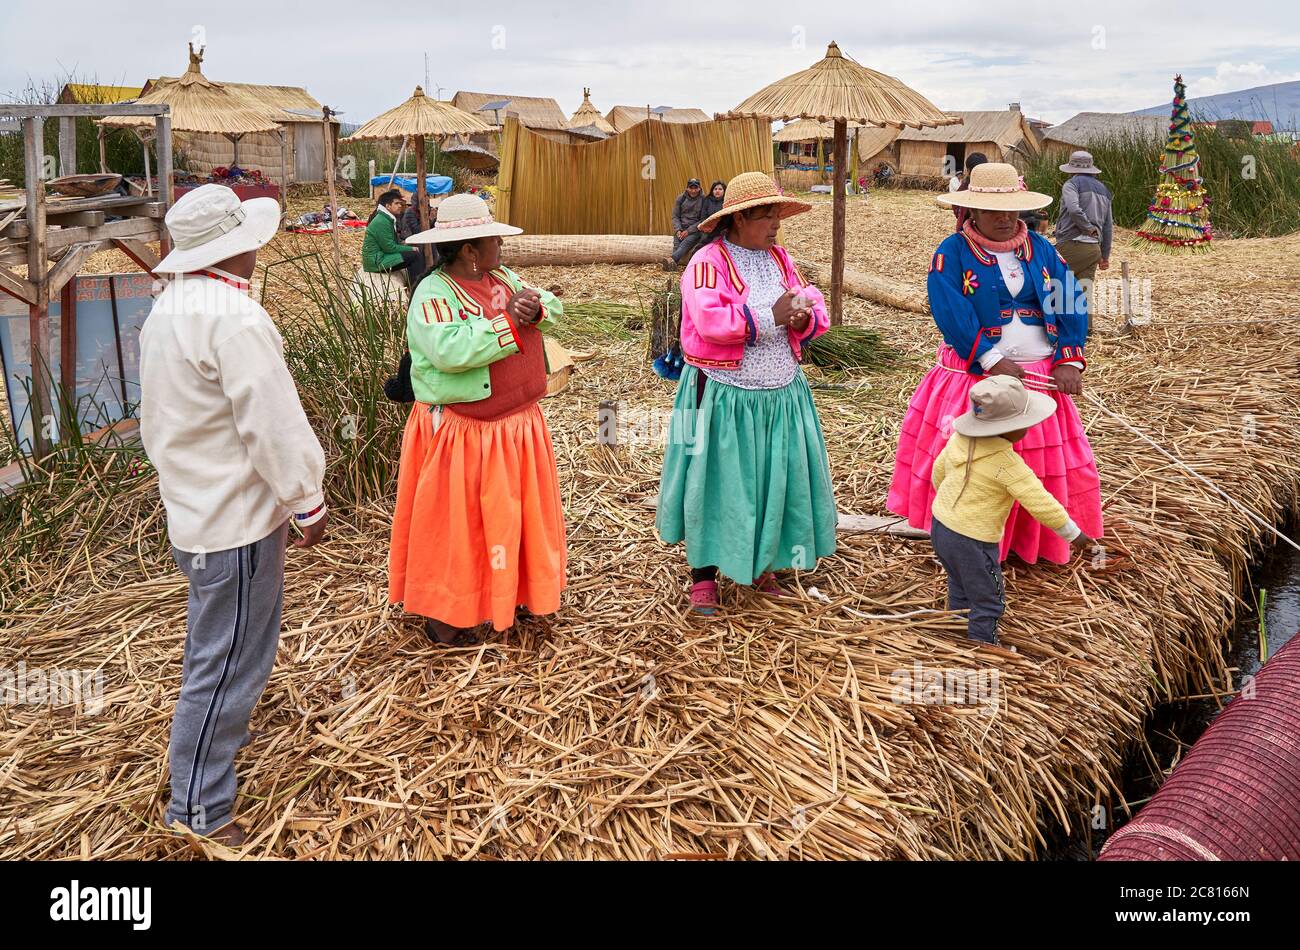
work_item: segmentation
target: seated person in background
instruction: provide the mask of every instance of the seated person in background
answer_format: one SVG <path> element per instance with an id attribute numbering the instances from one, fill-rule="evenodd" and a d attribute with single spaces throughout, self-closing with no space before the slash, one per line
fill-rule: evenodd
<path id="1" fill-rule="evenodd" d="M 407 203 L 398 189 L 390 189 L 380 194 L 375 210 L 366 227 L 361 256 L 363 269 L 370 273 L 385 273 L 400 269 L 406 269 L 409 288 L 413 293 L 425 273 L 425 263 L 423 253 L 416 248 L 398 241 L 396 231 L 398 218 L 403 215 Z"/>
<path id="2" fill-rule="evenodd" d="M 704 219 L 704 199 L 699 178 L 690 178 L 687 183 L 685 191 L 676 198 L 672 213 L 673 245 L 672 258 L 675 264 L 682 264 L 688 260 L 703 238 L 698 229 L 698 223 Z"/>
<path id="3" fill-rule="evenodd" d="M 411 236 L 425 230 L 421 225 L 419 217 L 419 208 L 417 200 L 412 200 L 398 220 L 397 225 L 397 236 L 399 240 L 405 241 Z M 437 210 L 430 201 L 429 218 L 430 229 L 437 220 Z"/>
<path id="4" fill-rule="evenodd" d="M 701 221 L 721 210 L 724 202 L 726 190 L 726 183 L 719 181 L 714 181 L 704 199 L 701 216 Z"/>
<path id="5" fill-rule="evenodd" d="M 950 187 L 950 193 L 968 189 L 972 170 L 979 165 L 989 162 L 987 158 L 982 152 L 973 152 L 967 156 L 964 164 L 965 172 L 956 188 Z M 955 219 L 955 230 L 960 233 L 970 216 L 970 209 L 955 204 L 952 206 Z"/>

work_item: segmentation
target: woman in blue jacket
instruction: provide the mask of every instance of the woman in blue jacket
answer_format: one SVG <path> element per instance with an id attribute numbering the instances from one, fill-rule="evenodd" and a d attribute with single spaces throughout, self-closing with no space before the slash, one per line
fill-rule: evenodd
<path id="1" fill-rule="evenodd" d="M 971 209 L 971 217 L 936 249 L 929 268 L 928 291 L 932 315 L 943 338 L 936 363 L 915 392 L 903 422 L 888 500 L 888 510 L 906 518 L 910 525 L 929 530 L 934 489 L 931 484 L 931 466 L 951 434 L 952 420 L 969 410 L 969 389 L 985 375 L 1011 375 L 1022 379 L 1027 387 L 1049 391 L 1059 404 L 1051 419 L 1033 428 L 1014 447 L 1084 533 L 1096 539 L 1103 535 L 1099 479 L 1092 450 L 1071 396 L 1082 393 L 1088 314 L 1083 288 L 1046 238 L 1028 230 L 1018 213 L 1047 206 L 1051 197 L 1025 190 L 1013 165 L 987 162 L 971 170 L 969 188 L 940 197 L 939 202 Z M 1000 549 L 1003 560 L 1012 550 L 1030 564 L 1042 558 L 1062 565 L 1070 559 L 1070 545 L 1016 506 L 1009 519 Z"/>

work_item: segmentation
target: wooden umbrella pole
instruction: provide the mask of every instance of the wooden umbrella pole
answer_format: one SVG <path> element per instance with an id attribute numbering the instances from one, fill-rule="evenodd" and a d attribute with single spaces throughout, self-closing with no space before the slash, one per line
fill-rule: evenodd
<path id="1" fill-rule="evenodd" d="M 429 230 L 429 207 L 426 182 L 427 162 L 425 151 L 425 137 L 420 135 L 414 137 L 414 145 L 416 153 L 416 197 L 421 231 Z M 432 267 L 432 246 L 424 243 L 421 248 L 426 268 Z"/>
<path id="2" fill-rule="evenodd" d="M 403 161 L 409 138 L 403 137 L 402 142 L 393 171 L 389 178 L 389 188 L 395 187 L 395 177 Z"/>
<path id="3" fill-rule="evenodd" d="M 842 295 L 844 271 L 846 198 L 845 192 L 847 123 L 845 119 L 836 119 L 834 127 L 833 162 L 833 200 L 831 310 L 830 320 L 832 326 L 842 323 Z"/>

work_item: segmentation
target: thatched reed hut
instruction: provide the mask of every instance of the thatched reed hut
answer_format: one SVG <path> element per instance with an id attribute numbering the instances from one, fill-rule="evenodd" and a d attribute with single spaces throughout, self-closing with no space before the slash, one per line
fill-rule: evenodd
<path id="1" fill-rule="evenodd" d="M 708 121 L 710 116 L 698 108 L 670 108 L 652 112 L 648 106 L 634 106 L 616 105 L 605 116 L 606 120 L 619 134 L 650 117 L 668 123 L 691 123 Z"/>
<path id="2" fill-rule="evenodd" d="M 962 120 L 960 124 L 930 129 L 906 129 L 900 132 L 892 146 L 897 159 L 896 168 L 902 175 L 929 178 L 946 177 L 961 171 L 969 153 L 980 152 L 991 161 L 1008 162 L 1022 169 L 1027 161 L 1040 152 L 1039 140 L 1017 103 L 1012 103 L 1007 110 L 953 112 L 949 114 Z"/>
<path id="3" fill-rule="evenodd" d="M 61 89 L 57 100 L 57 104 L 110 104 L 135 99 L 142 93 L 142 86 L 127 86 L 105 85 L 94 83 L 66 83 Z"/>
<path id="4" fill-rule="evenodd" d="M 501 130 L 507 116 L 515 117 L 524 127 L 541 136 L 559 142 L 568 143 L 576 139 L 568 132 L 569 121 L 554 98 L 462 91 L 457 91 L 451 100 L 451 104 L 484 120 L 491 129 L 491 133 L 471 136 L 470 143 L 496 151 Z M 492 110 L 483 108 L 495 104 L 501 104 Z"/>
<path id="5" fill-rule="evenodd" d="M 1153 146 L 1159 146 L 1166 138 L 1169 121 L 1167 116 L 1136 115 L 1120 113 L 1082 112 L 1059 124 L 1043 131 L 1043 148 L 1054 153 L 1067 155 L 1071 151 L 1090 148 L 1100 142 L 1116 139 L 1137 139 L 1150 142 Z"/>
<path id="6" fill-rule="evenodd" d="M 288 183 L 320 183 L 325 181 L 326 165 L 322 104 L 300 86 L 268 85 L 220 81 L 219 85 L 250 109 L 270 114 L 286 138 Z M 183 156 L 187 170 L 206 175 L 218 167 L 228 167 L 232 162 L 231 144 L 223 134 L 198 132 L 179 132 L 175 139 L 176 148 Z M 277 184 L 283 185 L 281 140 L 278 131 L 249 133 L 239 137 L 238 162 L 240 168 L 259 171 Z M 179 82 L 174 77 L 160 77 L 146 81 L 141 96 L 147 96 L 161 85 Z M 203 60 L 203 52 L 192 52 L 188 72 L 198 72 Z M 337 119 L 332 119 L 330 128 L 336 144 L 339 132 Z"/>

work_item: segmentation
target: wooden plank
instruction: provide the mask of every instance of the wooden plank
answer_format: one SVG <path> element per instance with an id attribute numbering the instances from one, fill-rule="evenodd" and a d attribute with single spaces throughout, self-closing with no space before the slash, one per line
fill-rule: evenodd
<path id="1" fill-rule="evenodd" d="M 59 251 L 75 244 L 97 241 L 101 242 L 121 238 L 133 238 L 148 241 L 159 240 L 161 223 L 154 218 L 133 217 L 115 221 L 107 221 L 99 227 L 78 227 L 46 232 L 45 242 L 49 252 Z M 26 262 L 28 241 L 18 242 L 0 239 L 0 265 Z"/>
<path id="2" fill-rule="evenodd" d="M 166 211 L 174 202 L 172 125 L 170 115 L 166 114 L 158 116 L 155 125 L 155 146 L 158 160 L 159 194 L 162 213 L 159 217 L 165 216 Z M 171 245 L 169 235 L 164 227 L 160 227 L 160 248 L 163 255 L 169 253 Z"/>
<path id="3" fill-rule="evenodd" d="M 98 117 L 121 116 L 156 116 L 169 114 L 171 106 L 165 105 L 129 103 L 95 104 L 70 104 L 36 105 L 20 103 L 0 103 L 0 117 L 24 118 L 50 118 L 83 116 Z"/>
<path id="4" fill-rule="evenodd" d="M 45 202 L 45 184 L 41 177 L 43 165 L 43 118 L 29 117 L 24 120 L 24 154 L 27 209 L 27 220 L 33 234 L 26 245 L 29 280 L 34 284 L 35 292 L 31 301 L 29 319 L 31 354 L 31 415 L 34 455 L 38 460 L 48 455 L 51 445 L 45 434 L 45 419 L 51 415 L 49 359 L 49 292 L 44 280 L 47 270 Z"/>
<path id="5" fill-rule="evenodd" d="M 65 254 L 60 261 L 52 268 L 47 276 L 46 281 L 51 299 L 62 290 L 65 284 L 74 277 L 84 262 L 94 253 L 98 246 L 98 242 L 86 242 L 72 246 Z"/>
<path id="6" fill-rule="evenodd" d="M 59 131 L 58 140 L 60 176 L 77 175 L 76 150 L 77 137 L 76 130 L 76 118 L 69 116 L 59 118 Z"/>
<path id="7" fill-rule="evenodd" d="M 58 212 L 52 210 L 47 213 L 47 219 L 51 226 L 64 227 L 98 227 L 105 223 L 106 214 L 103 210 L 88 211 Z"/>
<path id="8" fill-rule="evenodd" d="M 0 289 L 27 304 L 33 304 L 36 298 L 36 288 L 31 282 L 0 265 Z"/>
<path id="9" fill-rule="evenodd" d="M 833 157 L 834 168 L 832 179 L 833 196 L 830 322 L 832 326 L 839 325 L 842 320 L 842 304 L 844 275 L 846 204 L 845 188 L 847 139 L 847 122 L 838 118 L 834 123 Z"/>
<path id="10" fill-rule="evenodd" d="M 77 342 L 76 305 L 72 284 L 66 277 L 63 284 L 56 288 L 52 278 L 50 291 L 51 299 L 58 293 L 60 301 L 60 383 L 63 392 L 68 400 L 75 403 L 76 384 Z"/>
<path id="11" fill-rule="evenodd" d="M 143 242 L 128 238 L 114 239 L 112 244 L 119 250 L 130 258 L 139 266 L 150 274 L 154 274 L 154 269 L 161 259 L 148 245 Z"/>
<path id="12" fill-rule="evenodd" d="M 837 532 L 848 534 L 876 533 L 911 539 L 929 539 L 929 533 L 923 530 L 911 527 L 904 518 L 896 516 L 852 515 L 854 514 L 837 513 Z M 645 508 L 657 509 L 657 493 L 644 498 L 641 503 Z"/>

